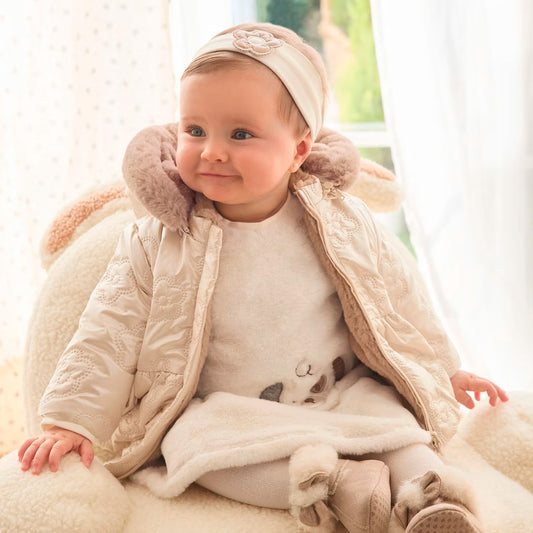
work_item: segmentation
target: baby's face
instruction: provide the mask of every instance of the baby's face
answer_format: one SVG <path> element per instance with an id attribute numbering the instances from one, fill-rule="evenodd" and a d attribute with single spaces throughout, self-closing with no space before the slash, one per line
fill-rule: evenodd
<path id="1" fill-rule="evenodd" d="M 193 74 L 182 80 L 180 95 L 180 126 L 178 138 L 177 167 L 184 182 L 191 188 L 202 193 L 214 202 L 218 210 L 223 216 L 232 220 L 253 222 L 266 218 L 275 212 L 286 200 L 290 171 L 294 164 L 301 162 L 302 154 L 307 151 L 310 141 L 297 139 L 292 129 L 281 119 L 279 110 L 281 81 L 264 66 L 259 65 L 241 70 L 218 70 L 213 72 Z"/>

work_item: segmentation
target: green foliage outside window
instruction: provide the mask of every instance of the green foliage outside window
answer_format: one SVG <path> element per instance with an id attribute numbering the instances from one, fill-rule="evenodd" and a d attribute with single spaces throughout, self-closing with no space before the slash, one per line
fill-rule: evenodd
<path id="1" fill-rule="evenodd" d="M 320 0 L 257 0 L 256 5 L 258 22 L 268 22 L 286 27 L 292 30 L 299 35 L 308 43 L 316 49 L 321 51 L 322 47 L 320 36 L 318 34 L 318 25 L 320 18 Z"/>
<path id="2" fill-rule="evenodd" d="M 352 56 L 345 61 L 337 75 L 334 90 L 338 105 L 340 121 L 344 123 L 371 122 L 384 122 L 381 98 L 380 85 L 375 53 L 369 0 L 331 0 L 331 17 L 334 24 L 340 28 L 349 40 Z M 287 27 L 299 34 L 304 40 L 320 51 L 322 50 L 322 42 L 317 30 L 320 19 L 320 0 L 256 0 L 258 21 L 269 22 Z"/>
<path id="3" fill-rule="evenodd" d="M 289 28 L 301 35 L 301 30 L 307 17 L 308 17 L 316 2 L 311 0 L 270 0 L 266 9 L 268 18 L 272 23 L 284 26 Z"/>
<path id="4" fill-rule="evenodd" d="M 350 40 L 350 45 L 353 56 L 343 65 L 334 88 L 338 103 L 340 120 L 347 123 L 364 122 L 384 122 L 379 77 L 376 61 L 369 0 L 331 0 L 331 14 L 334 24 L 341 28 Z"/>

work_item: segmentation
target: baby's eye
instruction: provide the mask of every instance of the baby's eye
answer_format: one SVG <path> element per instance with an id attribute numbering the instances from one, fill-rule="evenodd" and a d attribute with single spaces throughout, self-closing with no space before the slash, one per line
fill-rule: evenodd
<path id="1" fill-rule="evenodd" d="M 188 130 L 187 130 L 190 135 L 194 137 L 200 137 L 204 135 L 204 134 L 203 130 L 199 127 L 195 127 L 195 126 L 188 128 Z"/>
<path id="2" fill-rule="evenodd" d="M 237 140 L 243 140 L 248 139 L 252 137 L 252 134 L 244 130 L 236 130 L 233 134 L 233 138 Z"/>

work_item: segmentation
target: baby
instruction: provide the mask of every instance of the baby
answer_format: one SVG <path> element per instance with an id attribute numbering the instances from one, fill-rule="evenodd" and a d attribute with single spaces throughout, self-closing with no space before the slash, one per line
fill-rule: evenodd
<path id="1" fill-rule="evenodd" d="M 62 455 L 76 450 L 88 468 L 93 460 L 95 441 L 116 454 L 105 464 L 116 477 L 126 477 L 163 453 L 169 478 L 182 475 L 186 443 L 201 434 L 200 446 L 217 446 L 217 462 L 196 477 L 196 482 L 224 496 L 255 505 L 289 509 L 305 531 L 333 531 L 338 520 L 351 532 L 420 531 L 482 532 L 466 481 L 441 461 L 437 452 L 455 433 L 459 419 L 458 402 L 474 407 L 468 392 L 488 393 L 492 405 L 508 399 L 496 384 L 459 369 L 459 361 L 431 306 L 413 260 L 395 237 L 376 223 L 364 202 L 342 192 L 342 169 L 334 175 L 306 172 L 306 162 L 322 129 L 327 81 L 320 55 L 289 30 L 264 23 L 229 28 L 201 48 L 181 79 L 176 167 L 167 169 L 170 180 L 163 186 L 147 170 L 141 183 L 128 183 L 150 214 L 125 229 L 106 272 L 94 292 L 40 404 L 44 434 L 27 440 L 18 451 L 22 469 L 38 474 L 46 463 L 56 472 Z M 221 435 L 231 434 L 234 439 L 261 431 L 263 452 L 225 450 Z"/>

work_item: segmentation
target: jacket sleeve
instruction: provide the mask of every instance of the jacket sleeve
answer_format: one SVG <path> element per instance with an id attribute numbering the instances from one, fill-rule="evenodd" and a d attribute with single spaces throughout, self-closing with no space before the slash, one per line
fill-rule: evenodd
<path id="1" fill-rule="evenodd" d="M 420 273 L 415 259 L 396 235 L 380 224 L 376 223 L 379 245 L 378 259 L 380 272 L 386 283 L 392 306 L 396 312 L 415 327 L 424 337 L 433 350 L 436 357 L 450 378 L 460 367 L 460 360 L 457 352 L 434 309 L 425 283 Z"/>
<path id="2" fill-rule="evenodd" d="M 152 280 L 151 265 L 136 224 L 131 224 L 124 230 L 105 272 L 91 295 L 80 320 L 78 329 L 62 356 L 40 403 L 39 407 L 43 428 L 52 425 L 57 425 L 80 433 L 92 441 L 104 442 L 109 439 L 128 403 L 132 387 L 138 356 L 142 343 L 151 302 Z"/>

